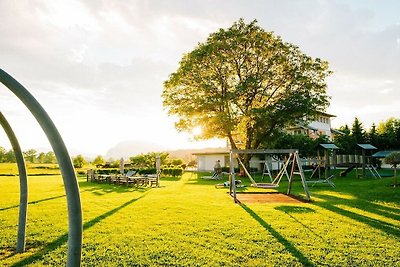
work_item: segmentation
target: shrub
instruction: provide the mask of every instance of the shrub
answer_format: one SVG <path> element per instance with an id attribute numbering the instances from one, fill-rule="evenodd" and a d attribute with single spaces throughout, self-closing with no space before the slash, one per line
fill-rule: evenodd
<path id="1" fill-rule="evenodd" d="M 180 176 L 183 174 L 183 169 L 181 168 L 163 168 L 162 170 L 162 174 L 166 176 L 171 176 L 175 177 Z"/>
<path id="2" fill-rule="evenodd" d="M 142 168 L 144 169 L 139 169 L 138 173 L 141 175 L 154 174 L 157 172 L 156 168 Z"/>

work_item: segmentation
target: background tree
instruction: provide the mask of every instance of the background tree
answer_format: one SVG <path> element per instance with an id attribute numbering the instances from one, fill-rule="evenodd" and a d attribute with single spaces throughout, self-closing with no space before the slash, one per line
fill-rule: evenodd
<path id="1" fill-rule="evenodd" d="M 142 154 L 130 157 L 130 161 L 133 166 L 139 168 L 155 168 L 156 164 L 156 158 L 159 154 L 161 162 L 161 166 L 169 163 L 168 156 L 169 158 L 169 153 L 165 152 L 150 152 L 146 154 Z"/>
<path id="2" fill-rule="evenodd" d="M 16 159 L 14 151 L 11 149 L 9 150 L 8 150 L 4 156 L 4 162 L 13 163 L 17 162 L 16 161 Z"/>
<path id="3" fill-rule="evenodd" d="M 390 118 L 384 122 L 379 123 L 377 129 L 377 131 L 379 135 L 381 140 L 380 144 L 382 149 L 400 149 L 400 119 Z"/>
<path id="4" fill-rule="evenodd" d="M 178 158 L 173 158 L 175 159 L 171 159 L 170 163 L 172 164 L 170 165 L 177 166 L 181 166 L 184 162 L 183 160 Z"/>
<path id="5" fill-rule="evenodd" d="M 298 149 L 301 156 L 304 157 L 312 157 L 317 155 L 317 152 L 320 148 L 320 144 L 326 143 L 330 143 L 328 137 L 324 135 L 319 135 L 318 139 L 311 139 L 308 135 L 302 134 L 294 134 L 296 135 L 285 133 L 281 133 L 274 143 L 266 143 L 264 147 L 270 148 L 283 149 L 287 149 L 291 148 Z"/>
<path id="6" fill-rule="evenodd" d="M 251 149 L 259 148 L 262 141 L 274 138 L 278 130 L 293 123 L 298 119 L 306 116 L 311 117 L 319 111 L 324 111 L 328 104 L 325 79 L 330 73 L 327 62 L 307 56 L 295 46 L 284 42 L 271 32 L 267 32 L 256 25 L 256 21 L 247 24 L 241 19 L 227 29 L 222 29 L 210 35 L 205 43 L 201 43 L 191 52 L 183 56 L 177 71 L 171 74 L 168 80 L 164 84 L 163 103 L 169 114 L 178 116 L 179 120 L 175 125 L 178 130 L 190 132 L 193 128 L 201 126 L 203 130 L 199 138 L 206 139 L 215 137 L 228 139 L 232 148 Z"/>
<path id="7" fill-rule="evenodd" d="M 366 136 L 365 131 L 362 124 L 356 116 L 355 118 L 352 127 L 351 131 L 351 135 L 353 136 L 355 144 L 362 144 L 366 143 Z M 354 149 L 356 148 L 355 146 Z"/>
<path id="8" fill-rule="evenodd" d="M 57 160 L 54 152 L 52 151 L 48 151 L 50 152 L 45 153 L 44 158 L 44 163 L 57 163 Z"/>
<path id="9" fill-rule="evenodd" d="M 93 161 L 92 163 L 95 165 L 104 165 L 105 163 L 105 159 L 100 155 L 98 155 Z"/>
<path id="10" fill-rule="evenodd" d="M 77 155 L 77 156 L 73 158 L 73 164 L 75 168 L 82 168 L 84 164 L 86 164 L 87 163 L 83 156 L 81 155 Z"/>
<path id="11" fill-rule="evenodd" d="M 0 162 L 6 162 L 6 154 L 7 152 L 5 148 L 4 147 L 0 147 Z"/>
<path id="12" fill-rule="evenodd" d="M 385 162 L 388 164 L 392 165 L 394 168 L 394 187 L 398 186 L 397 185 L 397 165 L 399 165 L 400 163 L 400 152 L 394 152 L 385 157 Z"/>
<path id="13" fill-rule="evenodd" d="M 367 134 L 367 142 L 368 142 L 379 149 L 380 148 L 378 132 L 377 131 L 375 123 L 373 123 L 370 129 Z"/>
<path id="14" fill-rule="evenodd" d="M 339 130 L 340 131 L 344 133 L 343 135 L 337 135 L 335 138 L 334 143 L 340 148 L 339 153 L 344 154 L 353 154 L 355 149 L 356 143 L 355 139 L 351 133 L 351 131 L 348 126 L 347 124 L 345 125 L 340 127 Z"/>
<path id="15" fill-rule="evenodd" d="M 37 155 L 37 151 L 34 149 L 30 149 L 28 150 L 23 152 L 23 153 L 25 160 L 26 161 L 30 163 L 35 163 L 36 161 Z"/>
<path id="16" fill-rule="evenodd" d="M 44 163 L 45 161 L 45 153 L 44 152 L 40 152 L 37 157 L 37 162 L 40 163 Z"/>

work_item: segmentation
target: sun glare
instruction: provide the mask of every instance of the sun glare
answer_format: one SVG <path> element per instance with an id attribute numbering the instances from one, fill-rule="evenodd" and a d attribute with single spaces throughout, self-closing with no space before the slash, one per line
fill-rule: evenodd
<path id="1" fill-rule="evenodd" d="M 198 126 L 194 128 L 193 127 L 192 134 L 196 136 L 201 135 L 203 131 L 202 127 Z"/>

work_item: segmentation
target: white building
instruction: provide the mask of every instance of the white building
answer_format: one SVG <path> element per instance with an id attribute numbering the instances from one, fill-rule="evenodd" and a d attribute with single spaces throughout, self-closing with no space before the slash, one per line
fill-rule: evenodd
<path id="1" fill-rule="evenodd" d="M 200 171 L 213 171 L 217 160 L 221 161 L 220 162 L 221 167 L 229 167 L 230 165 L 230 153 L 227 149 L 227 151 L 215 152 L 206 152 L 196 153 L 192 154 L 195 155 L 197 160 L 197 170 Z M 257 156 L 254 156 L 250 161 L 250 166 L 251 168 L 260 169 L 261 168 L 260 161 Z M 237 160 L 234 160 L 234 167 L 237 168 L 238 166 Z"/>
<path id="2" fill-rule="evenodd" d="M 195 155 L 197 160 L 197 170 L 200 171 L 213 171 L 217 160 L 221 161 L 220 162 L 221 167 L 226 167 L 230 165 L 229 160 L 229 151 L 224 151 L 226 152 L 208 152 L 196 153 L 192 154 Z"/>
<path id="3" fill-rule="evenodd" d="M 313 121 L 306 123 L 306 121 L 303 122 L 299 121 L 296 126 L 289 127 L 285 130 L 289 133 L 294 134 L 303 134 L 307 135 L 311 138 L 315 139 L 322 135 L 328 136 L 329 140 L 333 140 L 336 134 L 344 134 L 339 131 L 332 129 L 331 124 L 331 120 L 337 116 L 326 113 L 320 112 Z"/>

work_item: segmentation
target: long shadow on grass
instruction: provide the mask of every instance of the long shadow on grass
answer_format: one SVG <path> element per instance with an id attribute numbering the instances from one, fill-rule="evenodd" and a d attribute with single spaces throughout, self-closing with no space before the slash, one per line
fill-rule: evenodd
<path id="1" fill-rule="evenodd" d="M 38 203 L 47 201 L 56 199 L 66 197 L 66 195 L 59 195 L 61 196 L 56 196 L 43 199 L 34 201 L 28 202 L 28 204 L 36 204 Z M 3 211 L 8 210 L 14 208 L 18 208 L 19 206 L 20 205 L 15 205 L 13 206 L 12 206 L 4 208 L 0 208 L 0 211 Z"/>
<path id="2" fill-rule="evenodd" d="M 400 239 L 400 229 L 399 227 L 389 223 L 363 215 L 355 213 L 356 212 L 346 210 L 325 202 L 321 202 L 319 203 L 314 203 L 314 206 L 315 205 L 330 211 L 360 222 L 370 226 L 378 230 L 383 231 L 390 235 L 393 235 L 395 238 Z M 347 205 L 344 202 L 343 205 Z"/>
<path id="3" fill-rule="evenodd" d="M 288 251 L 296 258 L 298 259 L 300 263 L 304 266 L 316 266 L 311 262 L 308 259 L 308 258 L 291 243 L 286 239 L 270 225 L 266 222 L 251 209 L 247 206 L 244 204 L 240 204 L 240 206 L 262 226 L 274 236 L 286 249 Z"/>
<path id="4" fill-rule="evenodd" d="M 37 261 L 42 259 L 44 255 L 56 249 L 64 244 L 68 242 L 68 233 L 66 233 L 45 246 L 44 248 L 32 255 L 27 258 L 23 259 L 16 263 L 10 266 L 25 266 L 33 263 Z M 83 224 L 83 232 L 99 222 L 114 214 L 120 210 L 137 201 L 145 196 L 145 194 L 137 198 L 132 199 L 125 203 L 87 222 Z"/>
<path id="5" fill-rule="evenodd" d="M 321 239 L 325 241 L 326 241 L 324 237 L 320 235 L 310 227 L 299 220 L 292 215 L 290 214 L 293 213 L 315 213 L 315 210 L 307 207 L 289 206 L 282 205 L 284 206 L 279 206 L 275 208 L 275 209 L 283 212 L 292 219 L 301 225 L 310 232 Z"/>
<path id="6" fill-rule="evenodd" d="M 224 174 L 222 178 L 216 179 L 212 179 L 208 177 L 211 177 L 212 173 L 204 173 L 206 172 L 197 173 L 193 172 L 186 183 L 191 185 L 212 186 L 220 185 L 224 183 L 225 182 L 229 181 L 229 175 Z M 247 178 L 243 178 L 238 176 L 237 175 L 236 180 L 240 180 L 244 182 L 248 182 L 250 180 Z M 236 189 L 239 191 L 244 191 L 239 188 Z M 206 177 L 207 178 L 202 178 L 202 177 Z"/>
<path id="7" fill-rule="evenodd" d="M 313 194 L 318 197 L 327 201 L 333 205 L 337 203 L 343 205 L 359 209 L 360 207 L 365 211 L 379 215 L 383 217 L 390 218 L 394 220 L 400 221 L 400 210 L 395 208 L 381 206 L 366 200 L 360 199 L 352 199 L 350 200 L 341 198 L 336 196 L 320 194 L 316 193 L 317 194 Z"/>
<path id="8" fill-rule="evenodd" d="M 86 188 L 86 189 L 82 191 L 89 191 L 96 195 L 103 195 L 109 193 L 123 193 L 135 191 L 141 192 L 145 192 L 152 188 L 148 187 L 141 187 L 143 186 L 135 187 L 129 187 L 125 185 L 119 185 L 104 183 L 99 183 L 83 181 L 79 181 L 78 184 L 81 189 Z"/>

